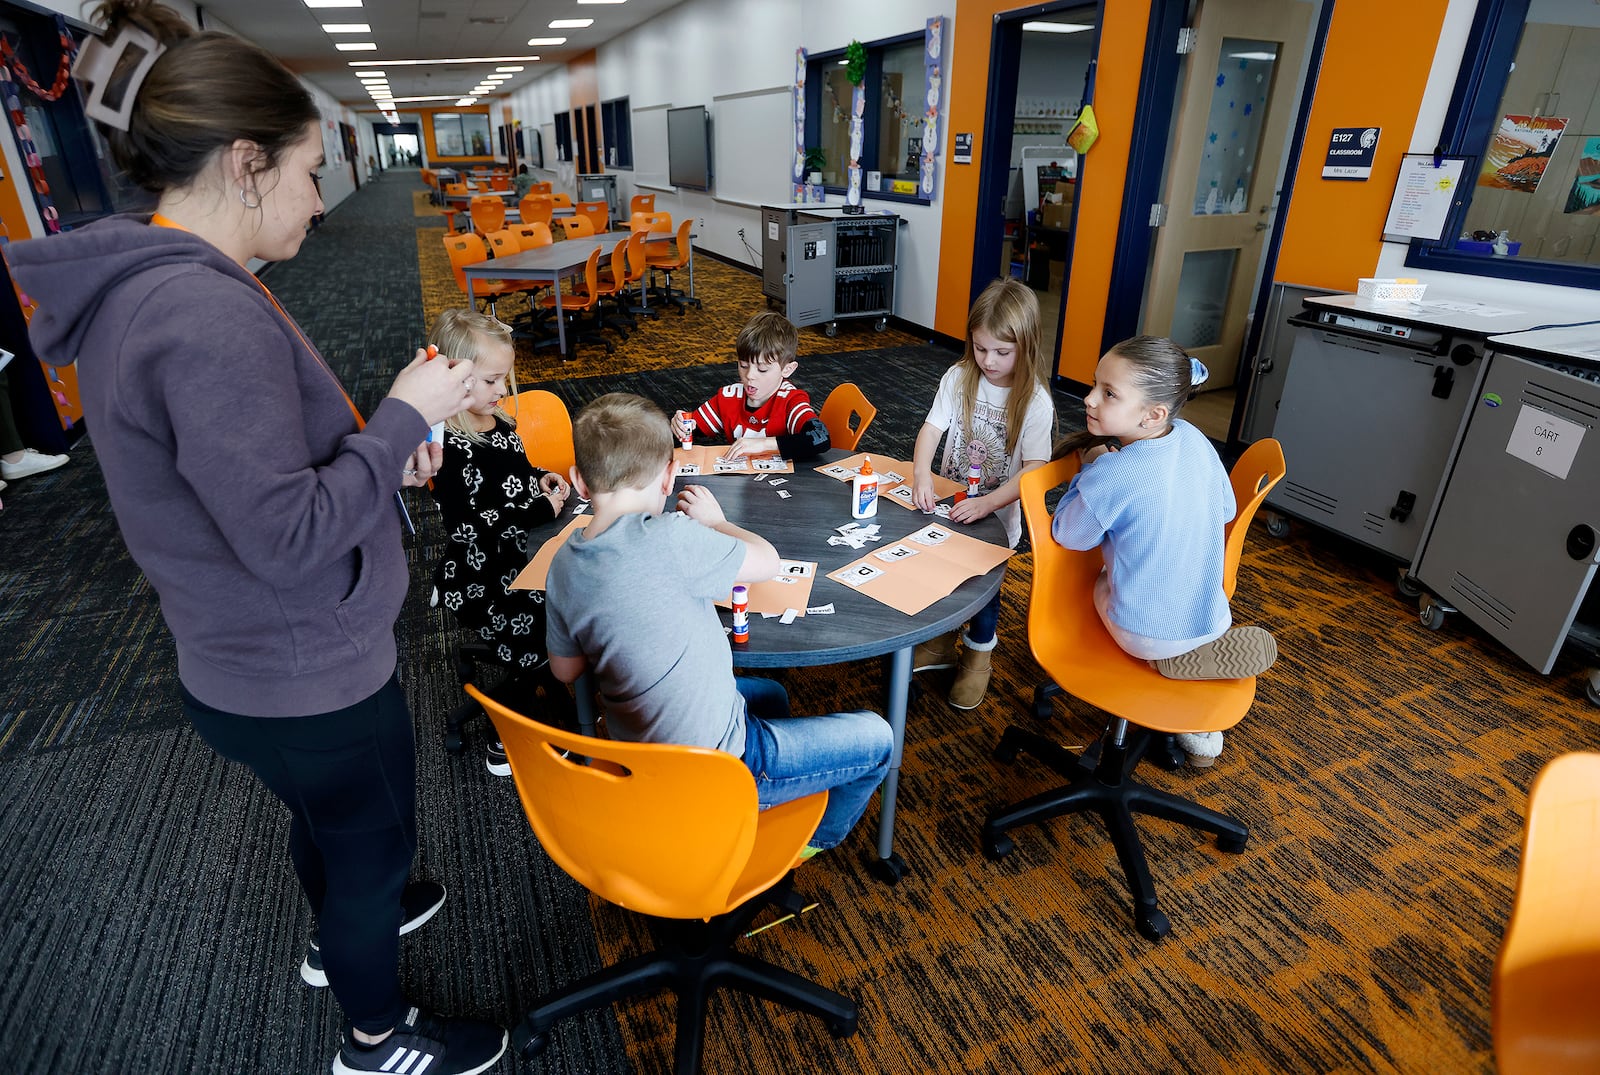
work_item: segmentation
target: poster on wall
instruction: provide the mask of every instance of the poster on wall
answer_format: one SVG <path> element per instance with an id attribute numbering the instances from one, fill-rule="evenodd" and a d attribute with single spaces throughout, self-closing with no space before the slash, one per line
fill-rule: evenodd
<path id="1" fill-rule="evenodd" d="M 1536 191 L 1561 136 L 1569 120 L 1561 117 L 1534 117 L 1508 114 L 1504 117 L 1489 144 L 1477 182 L 1477 186 L 1516 191 L 1531 194 Z"/>
<path id="2" fill-rule="evenodd" d="M 1600 214 L 1600 137 L 1592 137 L 1585 140 L 1576 165 L 1576 173 L 1563 212 L 1569 214 Z"/>

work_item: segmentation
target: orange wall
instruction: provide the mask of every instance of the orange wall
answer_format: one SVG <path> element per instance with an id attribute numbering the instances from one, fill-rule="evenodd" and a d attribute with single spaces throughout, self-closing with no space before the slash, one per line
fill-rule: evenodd
<path id="1" fill-rule="evenodd" d="M 584 117 L 583 109 L 592 105 L 596 110 L 596 138 L 600 137 L 598 109 L 598 81 L 595 51 L 591 50 L 569 61 L 568 70 L 570 102 L 572 111 L 573 143 L 575 158 L 580 144 L 587 142 L 588 132 Z M 605 170 L 597 146 L 591 146 L 588 159 L 597 173 Z"/>
<path id="2" fill-rule="evenodd" d="M 1335 4 L 1274 277 L 1276 281 L 1354 291 L 1358 278 L 1371 275 L 1380 257 L 1382 232 L 1403 154 L 1408 150 L 1448 0 L 1340 0 Z M 1381 127 L 1371 178 L 1365 181 L 1321 179 L 1321 171 L 1334 127 Z M 1376 46 L 1377 42 L 1414 42 L 1422 47 L 1410 49 Z M 1382 52 L 1382 77 L 1375 77 L 1374 62 Z"/>
<path id="3" fill-rule="evenodd" d="M 1074 238 L 1068 297 L 1057 367 L 1060 374 L 1082 382 L 1091 381 L 1099 350 L 1109 293 L 1111 270 L 1150 9 L 1150 0 L 1125 0 L 1107 5 L 1099 45 L 1094 108 L 1101 136 L 1085 158 L 1078 190 L 1077 233 Z M 1034 5 L 1007 0 L 957 0 L 952 45 L 950 106 L 943 173 L 945 182 L 935 330 L 961 339 L 964 335 L 972 272 L 972 250 L 976 229 L 979 164 L 984 151 L 983 136 L 993 19 L 996 14 Z M 953 164 L 954 132 L 973 133 L 973 165 Z"/>

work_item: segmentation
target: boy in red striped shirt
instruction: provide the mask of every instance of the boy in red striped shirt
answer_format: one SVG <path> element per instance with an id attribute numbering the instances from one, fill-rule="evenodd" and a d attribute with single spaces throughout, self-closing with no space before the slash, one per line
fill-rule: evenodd
<path id="1" fill-rule="evenodd" d="M 804 461 L 818 457 L 830 447 L 830 436 L 807 393 L 789 382 L 797 368 L 798 330 L 782 315 L 766 310 L 753 316 L 735 341 L 740 381 L 726 386 L 689 416 L 680 410 L 674 417 L 680 440 L 688 429 L 683 419 L 691 417 L 705 441 L 731 443 L 727 459 L 776 453 L 787 459 Z"/>

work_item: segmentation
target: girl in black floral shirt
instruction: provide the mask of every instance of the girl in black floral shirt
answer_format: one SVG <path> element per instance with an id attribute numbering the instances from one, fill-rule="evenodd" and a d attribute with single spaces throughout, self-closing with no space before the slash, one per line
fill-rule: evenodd
<path id="1" fill-rule="evenodd" d="M 433 495 L 443 515 L 448 544 L 433 576 L 439 600 L 463 628 L 477 632 L 492 649 L 496 660 L 521 674 L 546 666 L 544 592 L 510 589 L 510 584 L 527 563 L 528 536 L 558 519 L 570 489 L 562 476 L 531 466 L 511 418 L 496 406 L 513 384 L 513 347 L 508 327 L 494 319 L 467 309 L 450 309 L 441 315 L 430 338 L 441 356 L 474 362 L 473 396 L 467 408 L 446 422 L 442 467 L 433 480 Z M 493 743 L 489 749 L 488 768 L 497 775 L 510 775 L 501 744 Z"/>

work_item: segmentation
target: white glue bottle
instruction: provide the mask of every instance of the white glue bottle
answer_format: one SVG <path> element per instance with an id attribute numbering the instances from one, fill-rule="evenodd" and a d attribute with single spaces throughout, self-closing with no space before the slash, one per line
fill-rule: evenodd
<path id="1" fill-rule="evenodd" d="M 878 479 L 871 466 L 870 457 L 864 457 L 860 471 L 851 478 L 851 502 L 852 518 L 859 519 L 874 517 L 877 511 Z"/>

